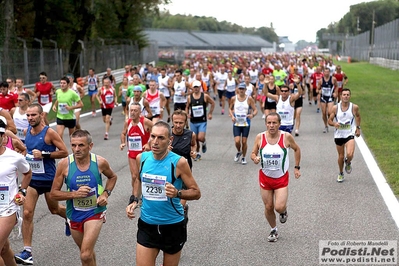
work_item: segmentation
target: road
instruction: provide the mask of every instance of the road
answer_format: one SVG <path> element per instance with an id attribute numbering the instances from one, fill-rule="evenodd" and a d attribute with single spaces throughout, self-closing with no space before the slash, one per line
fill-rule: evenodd
<path id="1" fill-rule="evenodd" d="M 232 162 L 236 152 L 233 141 L 231 119 L 226 115 L 221 115 L 219 105 L 215 109 L 213 119 L 208 122 L 207 142 L 209 151 L 202 156 L 202 160 L 194 163 L 193 172 L 202 192 L 201 199 L 190 204 L 188 231 L 188 241 L 183 250 L 180 266 L 210 265 L 214 266 L 257 265 L 318 265 L 319 240 L 399 240 L 398 229 L 385 204 L 359 151 L 355 151 L 352 175 L 346 175 L 345 183 L 337 183 L 337 156 L 332 132 L 322 134 L 323 125 L 320 114 L 316 114 L 315 107 L 304 104 L 300 136 L 295 138 L 302 150 L 301 171 L 301 179 L 291 178 L 289 188 L 288 210 L 289 216 L 286 224 L 278 224 L 280 239 L 275 243 L 268 243 L 267 239 L 270 229 L 264 216 L 264 207 L 260 197 L 257 175 L 259 166 L 253 164 L 247 155 L 248 165 L 243 165 Z M 119 150 L 119 135 L 123 125 L 123 117 L 119 106 L 114 111 L 114 118 L 109 141 L 103 140 L 104 128 L 99 112 L 95 118 L 88 116 L 81 119 L 82 127 L 92 132 L 94 143 L 93 152 L 101 155 L 108 159 L 118 178 L 117 184 L 109 201 L 107 218 L 96 246 L 97 265 L 135 265 L 136 221 L 127 220 L 125 210 L 131 191 L 130 175 L 125 152 Z M 35 265 L 46 266 L 59 266 L 80 265 L 79 252 L 72 238 L 64 236 L 64 221 L 59 217 L 50 214 L 42 196 L 37 206 L 34 219 L 33 256 Z M 258 116 L 253 119 L 248 144 L 250 154 L 256 134 L 265 129 L 263 120 Z M 18 252 L 23 248 L 22 240 L 11 240 L 14 252 Z M 290 172 L 293 177 L 293 151 L 290 151 L 291 168 Z M 161 255 L 156 264 L 161 265 Z"/>

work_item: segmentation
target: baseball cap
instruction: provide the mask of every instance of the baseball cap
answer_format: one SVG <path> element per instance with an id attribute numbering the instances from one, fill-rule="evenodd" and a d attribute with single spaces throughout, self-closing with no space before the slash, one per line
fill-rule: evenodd
<path id="1" fill-rule="evenodd" d="M 142 88 L 139 86 L 135 86 L 133 90 L 134 91 L 138 91 L 142 92 Z"/>
<path id="2" fill-rule="evenodd" d="M 241 88 L 246 89 L 246 87 L 245 83 L 240 83 L 238 87 L 240 89 Z"/>
<path id="3" fill-rule="evenodd" d="M 201 82 L 197 80 L 195 80 L 192 84 L 193 87 L 201 87 Z"/>

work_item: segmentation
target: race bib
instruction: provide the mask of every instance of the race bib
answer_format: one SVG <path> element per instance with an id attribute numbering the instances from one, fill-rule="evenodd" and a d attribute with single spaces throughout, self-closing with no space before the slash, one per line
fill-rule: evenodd
<path id="1" fill-rule="evenodd" d="M 25 138 L 24 132 L 24 128 L 18 128 L 17 126 L 17 133 L 16 135 L 19 139 L 24 140 Z"/>
<path id="2" fill-rule="evenodd" d="M 58 106 L 58 110 L 60 114 L 68 114 L 69 112 L 66 107 L 67 107 L 67 103 L 59 103 Z"/>
<path id="3" fill-rule="evenodd" d="M 91 91 L 95 91 L 96 89 L 96 85 L 94 84 L 89 84 L 88 86 L 88 90 Z"/>
<path id="4" fill-rule="evenodd" d="M 42 104 L 48 104 L 49 102 L 49 95 L 40 95 L 40 100 Z"/>
<path id="5" fill-rule="evenodd" d="M 349 123 L 347 124 L 340 124 L 339 126 L 339 130 L 350 130 L 351 128 L 351 124 Z"/>
<path id="6" fill-rule="evenodd" d="M 89 211 L 95 209 L 97 206 L 97 197 L 96 188 L 92 188 L 88 194 L 85 198 L 77 198 L 73 199 L 73 203 L 74 209 L 81 211 Z"/>
<path id="7" fill-rule="evenodd" d="M 337 81 L 337 84 L 338 88 L 341 88 L 343 83 L 342 81 Z"/>
<path id="8" fill-rule="evenodd" d="M 263 157 L 263 167 L 268 170 L 275 171 L 281 169 L 282 159 L 281 155 L 279 154 L 264 154 Z"/>
<path id="9" fill-rule="evenodd" d="M 153 115 L 159 114 L 160 113 L 159 110 L 159 106 L 150 106 L 151 111 Z"/>
<path id="10" fill-rule="evenodd" d="M 114 101 L 114 95 L 113 95 L 107 94 L 109 95 L 105 95 L 105 102 L 108 106 L 110 104 Z"/>
<path id="11" fill-rule="evenodd" d="M 288 117 L 288 112 L 279 112 L 279 113 L 281 120 L 286 120 Z"/>
<path id="12" fill-rule="evenodd" d="M 200 106 L 192 106 L 193 117 L 202 117 L 204 114 L 204 109 L 202 105 L 198 105 Z"/>
<path id="13" fill-rule="evenodd" d="M 236 126 L 242 126 L 246 125 L 247 119 L 247 115 L 245 114 L 238 114 L 234 115 L 236 116 Z"/>
<path id="14" fill-rule="evenodd" d="M 32 171 L 32 173 L 41 174 L 45 173 L 44 168 L 44 166 L 43 159 L 34 158 L 33 155 L 27 154 L 26 157 L 26 159 L 30 166 Z"/>
<path id="15" fill-rule="evenodd" d="M 128 139 L 128 147 L 129 151 L 142 151 L 142 143 L 141 136 L 129 136 Z"/>
<path id="16" fill-rule="evenodd" d="M 0 206 L 8 205 L 10 203 L 9 198 L 9 187 L 7 186 L 0 186 Z"/>
<path id="17" fill-rule="evenodd" d="M 166 180 L 166 176 L 154 175 L 146 173 L 145 172 L 142 176 L 142 194 L 145 199 L 155 201 L 167 201 L 167 198 L 165 190 Z"/>
<path id="18" fill-rule="evenodd" d="M 327 87 L 322 87 L 322 95 L 325 96 L 331 96 L 331 89 Z"/>

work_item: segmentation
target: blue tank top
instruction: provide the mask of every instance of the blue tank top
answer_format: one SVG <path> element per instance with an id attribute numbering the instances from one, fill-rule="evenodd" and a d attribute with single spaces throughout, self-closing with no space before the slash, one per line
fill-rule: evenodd
<path id="1" fill-rule="evenodd" d="M 154 159 L 152 152 L 143 152 L 141 158 L 140 178 L 142 189 L 142 196 L 141 219 L 148 224 L 159 225 L 172 224 L 180 222 L 184 220 L 184 211 L 179 198 L 168 198 L 165 194 L 165 186 L 166 182 L 173 184 L 179 191 L 182 187 L 182 181 L 180 177 L 176 177 L 176 170 L 177 162 L 182 157 L 170 151 L 163 160 L 158 160 Z"/>
<path id="2" fill-rule="evenodd" d="M 75 191 L 79 189 L 79 187 L 84 185 L 92 188 L 87 197 L 68 200 L 66 202 L 66 210 L 67 218 L 75 222 L 81 222 L 94 215 L 105 211 L 107 206 L 97 206 L 97 199 L 104 191 L 101 175 L 98 168 L 97 156 L 91 152 L 90 157 L 90 165 L 88 169 L 84 171 L 79 170 L 72 154 L 68 155 L 69 169 L 68 174 L 65 180 L 65 183 L 67 187 L 67 191 Z"/>
<path id="3" fill-rule="evenodd" d="M 25 144 L 27 148 L 27 153 L 26 158 L 31 167 L 32 171 L 32 180 L 45 181 L 52 181 L 55 175 L 56 169 L 55 159 L 48 158 L 38 159 L 33 159 L 32 150 L 36 149 L 42 151 L 48 152 L 52 152 L 56 151 L 56 146 L 52 144 L 49 145 L 45 143 L 45 138 L 47 131 L 50 128 L 46 125 L 41 132 L 36 135 L 32 135 L 30 131 L 31 131 L 31 127 L 29 124 L 26 134 L 25 140 Z"/>

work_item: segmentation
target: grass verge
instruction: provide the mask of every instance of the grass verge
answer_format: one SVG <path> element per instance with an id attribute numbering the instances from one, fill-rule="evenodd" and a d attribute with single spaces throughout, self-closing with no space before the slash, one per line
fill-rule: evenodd
<path id="1" fill-rule="evenodd" d="M 390 185 L 396 196 L 399 196 L 399 165 L 397 162 L 399 151 L 399 110 L 398 106 L 399 92 L 399 71 L 392 70 L 362 62 L 356 63 L 346 63 L 338 62 L 341 64 L 343 71 L 347 74 L 349 81 L 346 87 L 350 88 L 352 93 L 351 101 L 359 105 L 360 109 L 362 134 L 384 175 Z"/>

